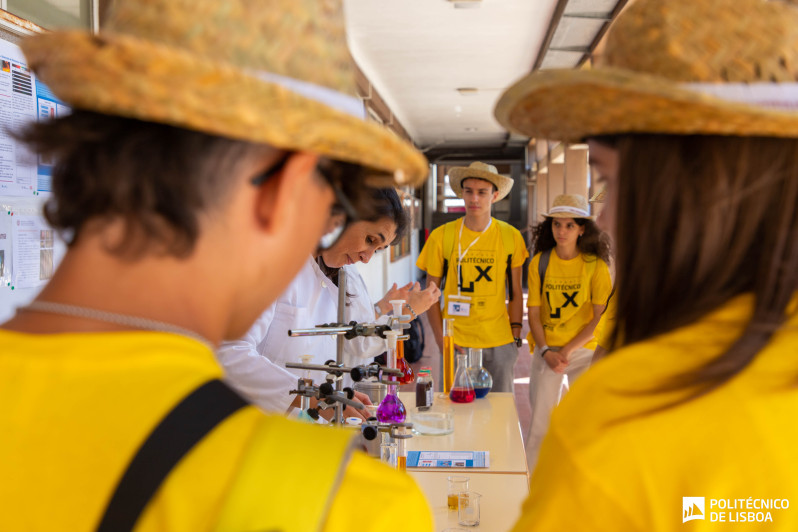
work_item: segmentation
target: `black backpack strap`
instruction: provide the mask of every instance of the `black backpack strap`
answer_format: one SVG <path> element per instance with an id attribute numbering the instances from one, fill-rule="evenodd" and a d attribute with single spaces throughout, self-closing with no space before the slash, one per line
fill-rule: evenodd
<path id="1" fill-rule="evenodd" d="M 96 532 L 118 532 L 131 531 L 147 505 L 169 473 L 192 448 L 221 422 L 248 403 L 222 381 L 216 379 L 207 382 L 193 391 L 162 419 L 141 446 L 120 480 L 98 527 Z"/>
<path id="2" fill-rule="evenodd" d="M 507 255 L 506 273 L 506 277 L 508 285 L 509 295 L 509 301 L 513 301 L 514 297 L 513 283 L 512 274 L 512 254 Z"/>
<path id="3" fill-rule="evenodd" d="M 540 295 L 543 291 L 543 286 L 545 275 L 548 265 L 551 253 L 551 249 L 542 252 L 540 257 L 538 269 L 540 284 Z"/>

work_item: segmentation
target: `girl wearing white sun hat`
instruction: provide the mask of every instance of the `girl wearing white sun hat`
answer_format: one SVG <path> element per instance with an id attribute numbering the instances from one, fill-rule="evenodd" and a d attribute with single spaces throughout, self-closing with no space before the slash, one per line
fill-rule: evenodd
<path id="1" fill-rule="evenodd" d="M 526 445 L 527 462 L 530 471 L 534 470 L 541 442 L 548 428 L 551 411 L 561 399 L 563 393 L 589 366 L 596 343 L 594 333 L 612 289 L 612 284 L 608 267 L 609 247 L 606 236 L 598 228 L 590 215 L 587 201 L 580 195 L 558 195 L 542 222 L 533 231 L 533 254 L 528 273 L 529 292 L 528 299 L 529 345 L 534 346 L 529 389 L 532 418 Z"/>

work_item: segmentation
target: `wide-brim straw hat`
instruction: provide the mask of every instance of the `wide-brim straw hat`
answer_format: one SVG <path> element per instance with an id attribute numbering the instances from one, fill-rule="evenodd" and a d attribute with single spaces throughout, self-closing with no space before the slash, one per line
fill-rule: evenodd
<path id="1" fill-rule="evenodd" d="M 499 174 L 495 166 L 480 162 L 474 162 L 467 167 L 453 167 L 448 171 L 450 185 L 457 197 L 462 198 L 462 181 L 468 178 L 478 178 L 489 182 L 495 185 L 499 193 L 495 201 L 499 201 L 508 195 L 512 188 L 514 181 L 513 179 Z"/>
<path id="2" fill-rule="evenodd" d="M 550 218 L 568 218 L 595 219 L 590 215 L 588 203 L 584 196 L 573 194 L 563 194 L 555 197 L 548 212 L 542 215 Z"/>
<path id="3" fill-rule="evenodd" d="M 603 55 L 599 56 L 593 69 L 539 71 L 524 77 L 502 95 L 495 110 L 497 120 L 510 131 L 534 137 L 574 141 L 598 135 L 642 132 L 687 135 L 691 134 L 753 136 L 798 137 L 798 8 L 782 2 L 758 0 L 638 0 L 624 11 L 610 30 Z"/>
<path id="4" fill-rule="evenodd" d="M 240 140 L 266 144 L 285 150 L 308 151 L 333 159 L 356 163 L 389 174 L 376 185 L 419 185 L 428 174 L 428 163 L 422 154 L 385 127 L 365 121 L 363 105 L 355 96 L 354 68 L 346 45 L 342 9 L 339 0 L 282 0 L 266 3 L 256 0 L 117 0 L 98 35 L 77 31 L 61 31 L 28 37 L 21 45 L 33 71 L 60 98 L 76 108 L 182 127 Z"/>

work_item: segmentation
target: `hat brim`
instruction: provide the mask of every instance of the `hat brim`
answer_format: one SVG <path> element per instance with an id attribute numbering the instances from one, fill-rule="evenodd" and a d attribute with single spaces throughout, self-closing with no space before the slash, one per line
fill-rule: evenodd
<path id="1" fill-rule="evenodd" d="M 509 194 L 513 186 L 513 179 L 498 174 L 469 167 L 456 167 L 449 170 L 448 174 L 450 186 L 457 197 L 462 198 L 462 181 L 468 178 L 476 178 L 485 180 L 495 185 L 499 193 L 495 201 L 499 201 Z"/>
<path id="2" fill-rule="evenodd" d="M 669 80 L 626 70 L 610 68 L 599 68 L 591 70 L 562 70 L 540 71 L 529 75 L 510 87 L 501 97 L 495 109 L 495 116 L 500 124 L 512 132 L 528 136 L 567 141 L 579 141 L 589 137 L 607 134 L 638 133 L 690 134 L 744 136 L 798 137 L 798 112 L 777 111 L 728 101 L 686 89 Z"/>
<path id="3" fill-rule="evenodd" d="M 549 218 L 559 218 L 582 219 L 595 220 L 595 216 L 587 216 L 574 213 L 560 212 L 555 213 L 543 213 L 542 216 Z"/>
<path id="4" fill-rule="evenodd" d="M 24 40 L 22 46 L 32 70 L 57 96 L 76 108 L 177 126 L 241 140 L 266 144 L 285 150 L 310 151 L 334 159 L 360 164 L 392 175 L 393 179 L 383 179 L 381 185 L 421 185 L 428 174 L 427 159 L 411 145 L 383 126 L 368 122 L 291 91 L 279 85 L 262 80 L 239 68 L 129 36 L 91 35 L 76 30 L 37 35 Z"/>

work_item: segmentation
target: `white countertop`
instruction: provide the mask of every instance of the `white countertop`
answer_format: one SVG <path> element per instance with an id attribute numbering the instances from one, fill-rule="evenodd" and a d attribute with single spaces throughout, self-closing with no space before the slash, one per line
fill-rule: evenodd
<path id="1" fill-rule="evenodd" d="M 488 393 L 485 398 L 475 399 L 472 403 L 458 404 L 436 393 L 434 407 L 450 407 L 454 415 L 454 430 L 453 434 L 431 436 L 417 435 L 407 441 L 407 451 L 490 451 L 490 464 L 488 468 L 468 469 L 466 474 L 509 473 L 522 475 L 526 483 L 527 467 L 522 435 L 513 393 Z M 415 405 L 414 393 L 400 392 L 399 397 L 410 411 Z M 438 469 L 425 468 L 424 471 L 444 471 L 454 475 L 456 470 L 462 472 L 466 470 Z"/>
<path id="2" fill-rule="evenodd" d="M 425 470 L 408 469 L 410 473 L 426 495 L 434 517 L 435 525 L 434 531 L 439 532 L 449 527 L 496 532 L 504 532 L 510 530 L 521 514 L 521 505 L 528 495 L 528 484 L 526 475 L 485 473 L 474 475 L 471 471 L 455 470 L 452 474 L 469 476 L 469 490 L 479 492 L 482 496 L 480 502 L 480 525 L 472 527 L 458 525 L 458 510 L 449 510 L 446 503 L 447 483 L 447 474 Z"/>

